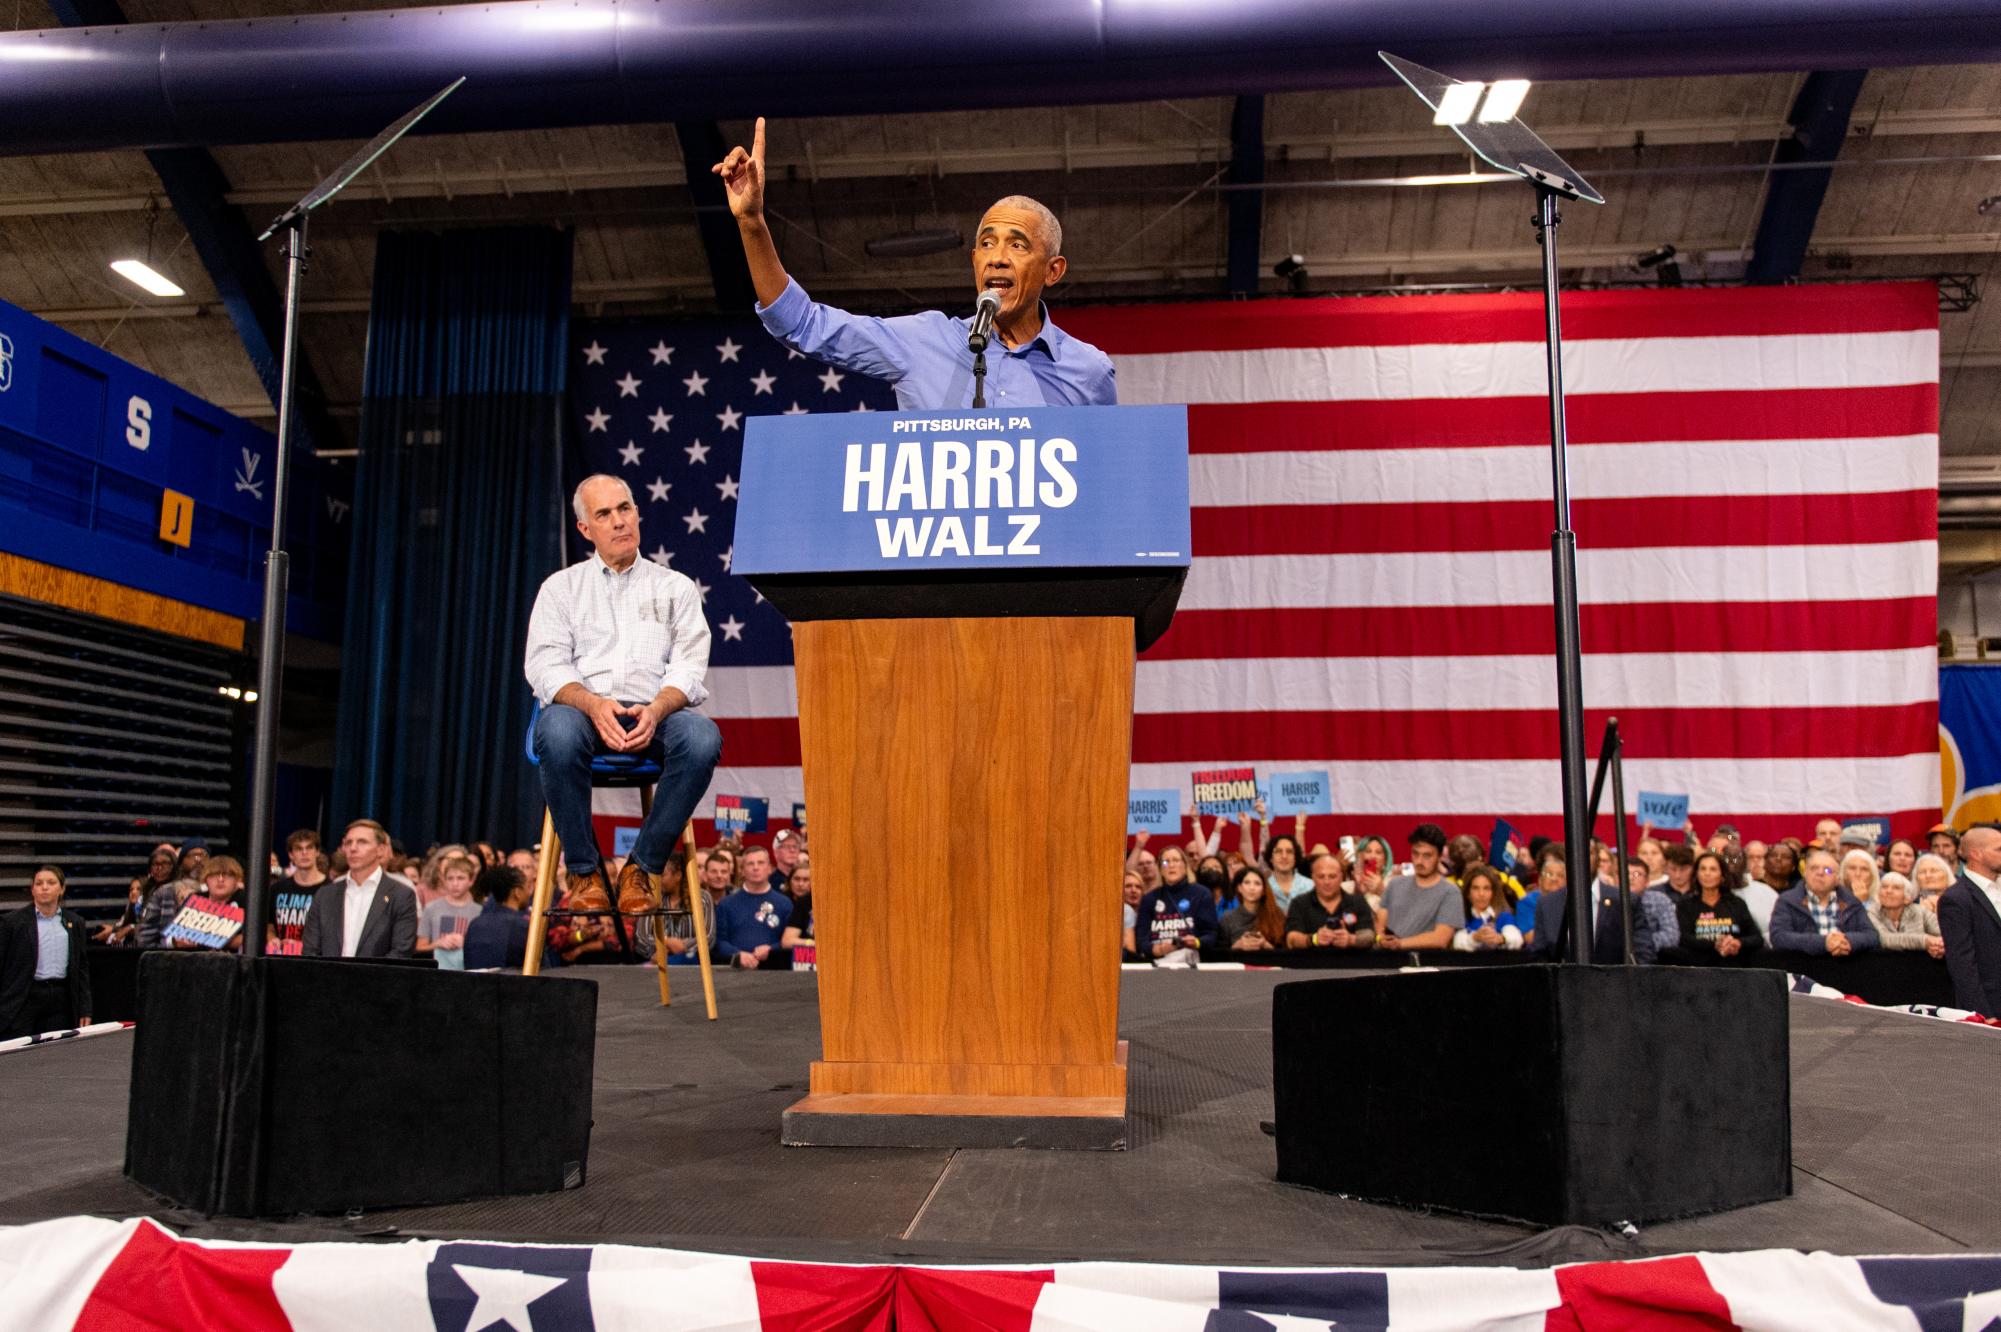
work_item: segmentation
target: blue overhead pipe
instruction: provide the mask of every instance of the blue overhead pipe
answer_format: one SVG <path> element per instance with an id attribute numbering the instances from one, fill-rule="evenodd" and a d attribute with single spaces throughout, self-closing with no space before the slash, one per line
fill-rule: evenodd
<path id="1" fill-rule="evenodd" d="M 1533 6 L 1454 0 L 1016 0 L 1002 13 L 950 0 L 516 0 L 425 8 L 0 34 L 0 153 L 29 153 L 364 137 L 461 73 L 468 84 L 422 128 L 433 133 L 779 115 L 865 114 L 1277 92 L 1386 83 L 1376 51 L 1384 47 L 1469 77 L 1596 78 L 2001 61 L 2001 0 L 1545 0 Z"/>

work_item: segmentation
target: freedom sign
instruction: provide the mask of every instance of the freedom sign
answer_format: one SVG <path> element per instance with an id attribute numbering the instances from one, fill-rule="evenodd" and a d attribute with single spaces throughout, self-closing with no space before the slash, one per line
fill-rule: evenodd
<path id="1" fill-rule="evenodd" d="M 756 416 L 747 420 L 731 572 L 738 575 L 991 568 L 1189 566 L 1191 550 L 1185 407 L 1136 407 L 1035 407 L 937 412 L 849 413 Z"/>

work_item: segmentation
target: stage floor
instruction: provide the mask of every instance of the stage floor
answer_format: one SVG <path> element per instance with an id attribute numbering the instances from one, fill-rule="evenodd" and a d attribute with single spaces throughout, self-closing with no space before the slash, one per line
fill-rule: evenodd
<path id="1" fill-rule="evenodd" d="M 2001 1252 L 2001 1139 L 1993 1131 L 1993 1108 L 2001 1102 L 2001 1034 L 1804 997 L 1791 998 L 1795 1197 L 1726 1214 L 1650 1226 L 1633 1239 L 1570 1227 L 1553 1231 L 1366 1204 L 1274 1182 L 1274 1143 L 1258 1126 L 1271 1118 L 1270 991 L 1279 983 L 1341 983 L 1269 973 L 1125 973 L 1121 1027 L 1131 1043 L 1130 1151 L 1114 1153 L 781 1148 L 779 1112 L 804 1093 L 807 1063 L 820 1052 L 812 976 L 718 974 L 721 1022 L 702 1021 L 697 977 L 679 972 L 673 1009 L 660 1010 L 648 971 L 594 969 L 600 992 L 593 1141 L 586 1186 L 569 1193 L 278 1222 L 206 1221 L 171 1207 L 121 1178 L 132 1038 L 119 1034 L 0 1057 L 0 1122 L 8 1126 L 10 1169 L 0 1176 L 0 1225 L 73 1214 L 150 1215 L 188 1235 L 276 1240 L 411 1236 L 649 1244 L 801 1259 L 1030 1262 L 1100 1259 L 1218 1264 L 1546 1264 L 1686 1251 L 1783 1247 L 1851 1253 Z M 1509 1124 L 1509 1106 L 1496 1105 L 1493 1123 Z M 1444 1148 L 1473 1156 L 1473 1141 Z"/>

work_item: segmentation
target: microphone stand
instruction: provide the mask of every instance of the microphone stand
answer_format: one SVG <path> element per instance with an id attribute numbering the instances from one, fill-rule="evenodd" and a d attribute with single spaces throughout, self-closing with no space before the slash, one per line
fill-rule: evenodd
<path id="1" fill-rule="evenodd" d="M 971 406 L 981 410 L 987 406 L 984 393 L 984 382 L 987 371 L 984 345 L 974 353 L 973 360 L 974 390 Z"/>

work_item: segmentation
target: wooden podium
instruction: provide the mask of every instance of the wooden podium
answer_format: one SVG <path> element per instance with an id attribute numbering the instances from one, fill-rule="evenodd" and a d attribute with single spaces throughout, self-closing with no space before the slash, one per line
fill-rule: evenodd
<path id="1" fill-rule="evenodd" d="M 1156 447 L 1181 483 L 1178 513 L 1170 506 L 1163 555 L 1146 567 L 1021 565 L 768 571 L 774 559 L 754 541 L 749 569 L 742 556 L 760 475 L 753 458 L 761 438 L 789 460 L 836 428 L 844 439 L 858 429 L 851 418 L 760 418 L 747 442 L 736 565 L 793 624 L 799 720 L 812 854 L 823 1057 L 810 1067 L 809 1094 L 785 1111 L 782 1136 L 789 1145 L 914 1145 L 1121 1148 L 1125 1140 L 1126 1068 L 1118 1031 L 1121 863 L 1129 785 L 1135 653 L 1164 630 L 1186 572 L 1185 439 L 1177 410 Z M 1059 415 L 1081 451 L 1088 446 L 1076 420 L 1124 416 L 1120 409 L 1034 409 L 1036 427 Z M 796 522 L 812 500 L 795 494 L 777 506 Z M 897 417 L 867 417 L 873 438 Z"/>

